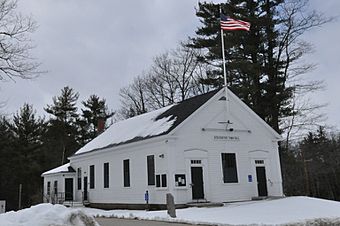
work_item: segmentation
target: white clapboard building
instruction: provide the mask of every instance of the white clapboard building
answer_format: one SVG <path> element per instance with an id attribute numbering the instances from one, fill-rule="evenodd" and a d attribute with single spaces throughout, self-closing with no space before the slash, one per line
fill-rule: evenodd
<path id="1" fill-rule="evenodd" d="M 275 196 L 283 196 L 282 181 L 278 148 L 279 135 L 234 94 L 228 89 L 228 102 L 225 97 L 225 89 L 219 89 L 152 112 L 147 113 L 122 121 L 113 124 L 104 132 L 75 153 L 67 164 L 43 173 L 44 181 L 44 198 L 46 202 L 56 202 L 65 201 L 84 202 L 93 207 L 110 208 L 143 208 L 145 203 L 145 194 L 148 190 L 150 205 L 161 207 L 165 202 L 166 194 L 171 193 L 174 197 L 176 205 L 181 205 L 193 202 L 225 202 L 247 200 L 258 197 Z"/>

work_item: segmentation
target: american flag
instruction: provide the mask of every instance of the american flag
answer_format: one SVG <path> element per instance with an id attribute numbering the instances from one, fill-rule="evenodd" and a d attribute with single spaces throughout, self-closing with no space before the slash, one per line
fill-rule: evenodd
<path id="1" fill-rule="evenodd" d="M 240 20 L 233 19 L 229 17 L 222 14 L 221 13 L 221 18 L 220 23 L 222 31 L 223 30 L 242 30 L 249 31 L 250 29 L 250 24 L 251 23 Z"/>

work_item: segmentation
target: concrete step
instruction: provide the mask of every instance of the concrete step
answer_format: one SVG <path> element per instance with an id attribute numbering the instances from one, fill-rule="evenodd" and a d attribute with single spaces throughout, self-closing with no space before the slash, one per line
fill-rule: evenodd
<path id="1" fill-rule="evenodd" d="M 260 196 L 256 197 L 252 197 L 253 202 L 254 201 L 265 200 L 272 200 L 284 198 L 284 196 Z"/>
<path id="2" fill-rule="evenodd" d="M 190 207 L 220 207 L 224 205 L 223 203 L 215 202 L 194 202 L 190 203 L 185 204 Z"/>
<path id="3" fill-rule="evenodd" d="M 67 207 L 84 207 L 84 204 L 81 202 L 75 201 L 71 202 L 73 201 L 66 201 L 62 203 L 64 204 L 63 205 Z"/>

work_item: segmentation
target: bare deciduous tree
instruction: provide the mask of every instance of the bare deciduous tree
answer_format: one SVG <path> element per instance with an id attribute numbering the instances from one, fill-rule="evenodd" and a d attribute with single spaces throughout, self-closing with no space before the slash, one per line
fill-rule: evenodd
<path id="1" fill-rule="evenodd" d="M 30 38 L 30 34 L 36 30 L 36 24 L 31 17 L 24 16 L 17 12 L 17 0 L 0 0 L 0 80 L 13 79 L 17 77 L 25 79 L 33 78 L 42 72 L 37 71 L 39 64 L 36 60 L 32 58 L 31 50 L 34 47 Z"/>
<path id="2" fill-rule="evenodd" d="M 206 70 L 208 66 L 198 60 L 200 53 L 199 51 L 188 47 L 184 44 L 181 44 L 178 48 L 169 51 L 154 58 L 153 64 L 148 71 L 134 80 L 132 84 L 120 90 L 122 108 L 119 114 L 125 118 L 144 113 L 150 110 L 154 110 L 186 99 L 195 95 L 201 94 L 209 91 L 210 87 L 206 85 L 201 84 L 200 81 L 207 76 Z"/>
<path id="3" fill-rule="evenodd" d="M 146 101 L 146 85 L 144 77 L 139 76 L 134 79 L 133 83 L 128 86 L 121 89 L 120 92 L 122 107 L 118 114 L 119 114 L 118 117 L 121 116 L 124 118 L 127 118 L 135 116 L 147 112 Z"/>
<path id="4" fill-rule="evenodd" d="M 296 136 L 301 136 L 301 131 L 314 129 L 324 123 L 325 117 L 319 110 L 326 105 L 313 103 L 310 99 L 310 94 L 320 91 L 324 88 L 322 81 L 316 81 L 306 78 L 306 75 L 314 69 L 316 65 L 309 62 L 304 62 L 302 56 L 313 52 L 313 48 L 311 44 L 301 39 L 301 36 L 313 28 L 318 27 L 333 20 L 333 18 L 326 17 L 320 13 L 308 10 L 309 0 L 289 0 L 280 5 L 280 10 L 281 30 L 279 39 L 280 43 L 277 52 L 277 66 L 280 62 L 284 62 L 284 76 L 288 85 L 292 90 L 292 97 L 290 102 L 291 114 L 281 119 L 281 129 L 285 135 L 287 145 L 290 138 L 299 138 Z"/>

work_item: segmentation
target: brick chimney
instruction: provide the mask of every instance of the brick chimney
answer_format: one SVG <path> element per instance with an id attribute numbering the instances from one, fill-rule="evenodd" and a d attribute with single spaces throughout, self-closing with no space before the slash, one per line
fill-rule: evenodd
<path id="1" fill-rule="evenodd" d="M 97 133 L 98 135 L 102 133 L 104 131 L 105 127 L 105 121 L 106 121 L 104 117 L 99 117 L 97 121 Z"/>

